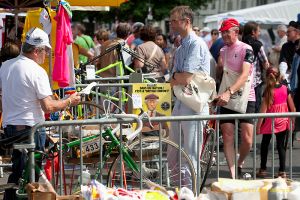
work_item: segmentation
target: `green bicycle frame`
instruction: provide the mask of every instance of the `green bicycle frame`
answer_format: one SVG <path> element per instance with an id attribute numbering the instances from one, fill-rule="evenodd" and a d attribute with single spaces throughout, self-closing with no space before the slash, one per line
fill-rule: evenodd
<path id="1" fill-rule="evenodd" d="M 140 171 L 138 166 L 130 155 L 127 149 L 112 132 L 112 129 L 108 127 L 104 133 L 91 136 L 83 138 L 83 142 L 91 141 L 92 140 L 101 136 L 101 134 L 103 139 L 104 137 L 104 139 L 108 137 L 110 139 L 110 143 L 108 148 L 104 156 L 104 159 L 101 166 L 99 167 L 98 168 L 96 172 L 95 177 L 96 181 L 98 179 L 100 174 L 100 170 L 104 167 L 104 164 L 108 159 L 112 153 L 112 151 L 118 147 L 119 147 L 120 151 L 120 153 L 122 153 L 124 161 L 128 166 L 128 167 L 132 169 L 133 171 L 138 172 Z M 79 146 L 80 144 L 80 140 L 76 140 L 66 144 L 67 148 L 71 148 L 75 146 Z M 61 149 L 64 150 L 64 147 Z"/>
<path id="2" fill-rule="evenodd" d="M 129 168 L 138 173 L 140 170 L 138 165 L 134 160 L 128 151 L 128 150 L 112 132 L 112 128 L 107 128 L 103 133 L 83 138 L 82 142 L 87 142 L 99 137 L 102 136 L 104 139 L 108 137 L 110 139 L 110 143 L 108 148 L 104 156 L 104 159 L 101 166 L 97 168 L 96 175 L 95 173 L 95 177 L 96 181 L 98 179 L 100 174 L 100 170 L 104 167 L 104 164 L 108 159 L 112 153 L 113 150 L 118 149 L 120 150 L 120 153 L 122 153 L 123 159 Z M 26 184 L 29 183 L 29 171 L 30 171 L 28 163 L 26 163 L 26 166 L 23 173 L 22 178 L 22 182 L 20 183 L 19 192 L 22 193 L 26 193 L 25 188 Z M 61 150 L 66 150 L 66 148 L 70 148 L 81 145 L 80 144 L 80 140 L 77 140 L 70 142 L 62 146 Z M 34 154 L 35 160 L 41 160 L 42 158 L 42 153 L 37 152 Z M 42 169 L 37 165 L 35 165 L 35 170 L 36 174 L 40 174 L 42 173 Z"/>
<path id="3" fill-rule="evenodd" d="M 121 61 L 116 61 L 118 62 L 109 65 L 95 72 L 95 74 L 99 74 L 100 73 L 108 70 L 114 67 L 116 67 L 120 74 L 118 75 L 123 76 L 124 76 L 124 67 L 125 69 L 126 69 L 131 72 L 136 72 L 128 66 L 126 66 L 125 64 L 123 69 L 123 65 Z M 125 90 L 126 89 L 122 88 L 122 92 L 121 101 L 123 102 L 127 102 L 128 100 L 127 96 L 125 94 Z M 107 98 L 109 97 L 106 97 L 110 95 L 105 95 L 106 99 Z M 116 102 L 117 101 L 120 99 L 116 98 Z M 123 79 L 121 82 L 122 83 L 124 83 Z M 113 100 L 115 99 L 110 99 Z"/>

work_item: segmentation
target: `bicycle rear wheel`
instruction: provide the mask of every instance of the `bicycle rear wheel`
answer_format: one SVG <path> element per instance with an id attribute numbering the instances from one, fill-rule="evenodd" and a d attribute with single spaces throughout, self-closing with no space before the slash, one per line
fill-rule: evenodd
<path id="1" fill-rule="evenodd" d="M 112 165 L 108 175 L 108 187 L 120 187 L 122 186 L 128 189 L 140 189 L 140 179 L 142 182 L 142 188 L 148 188 L 145 182 L 149 180 L 164 187 L 168 189 L 172 189 L 182 187 L 187 187 L 191 189 L 194 193 L 196 192 L 195 177 L 196 177 L 194 168 L 192 162 L 186 153 L 181 149 L 181 163 L 185 163 L 185 168 L 189 172 L 180 175 L 181 170 L 183 166 L 179 166 L 179 163 L 173 164 L 169 164 L 167 154 L 171 149 L 174 154 L 168 156 L 178 156 L 180 151 L 178 145 L 171 141 L 167 139 L 162 138 L 161 145 L 162 152 L 159 149 L 160 145 L 158 137 L 147 137 L 142 139 L 142 146 L 139 140 L 135 141 L 128 146 L 128 151 L 134 160 L 138 167 L 138 169 L 142 168 L 142 181 L 140 178 L 140 172 L 133 170 L 124 162 L 122 163 L 123 173 L 122 175 L 123 179 L 123 185 L 120 179 L 121 176 L 120 171 L 120 155 L 116 158 Z M 140 161 L 140 155 L 142 155 L 142 166 L 141 168 Z M 159 158 L 160 154 L 162 156 L 160 161 Z M 178 180 L 181 178 L 181 181 Z"/>
<path id="2" fill-rule="evenodd" d="M 201 178 L 202 182 L 200 188 L 200 192 L 201 192 L 205 185 L 206 180 L 211 171 L 212 161 L 214 156 L 215 140 L 215 132 L 213 128 L 207 127 L 206 127 L 204 131 L 203 138 L 203 142 L 202 146 L 200 159 L 201 171 Z"/>

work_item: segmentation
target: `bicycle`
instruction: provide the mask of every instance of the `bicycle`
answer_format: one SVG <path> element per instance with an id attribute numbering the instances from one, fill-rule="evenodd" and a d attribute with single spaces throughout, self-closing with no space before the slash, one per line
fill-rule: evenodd
<path id="1" fill-rule="evenodd" d="M 216 145 L 215 137 L 216 139 L 215 132 L 215 120 L 209 120 L 206 124 L 203 129 L 203 142 L 201 148 L 200 161 L 201 175 L 201 179 L 200 192 L 202 191 L 205 185 L 206 180 L 211 172 L 212 168 L 211 167 L 213 163 L 213 159 L 215 158 L 215 143 Z M 119 161 L 117 160 L 121 158 L 117 158 L 113 163 L 113 165 L 109 171 L 110 177 L 111 179 L 108 180 L 108 183 L 112 183 L 108 186 L 112 187 L 120 184 L 120 180 L 113 178 L 113 176 L 117 177 L 121 175 L 115 174 L 114 175 L 115 171 L 120 170 L 117 165 L 115 161 Z M 179 145 L 169 140 L 162 138 L 162 142 L 165 143 L 163 151 L 166 153 L 167 146 L 172 146 L 169 148 L 174 148 L 178 149 Z M 152 143 L 157 145 L 160 138 L 154 137 L 144 138 L 143 142 L 146 142 L 145 146 L 152 146 L 146 144 Z M 91 102 L 81 102 L 84 104 L 90 106 L 95 107 L 99 109 L 99 113 L 104 114 L 106 109 L 96 104 Z M 136 141 L 129 145 L 128 148 L 136 151 L 140 149 L 136 147 L 140 141 Z M 157 155 L 155 156 L 153 152 L 149 152 L 146 157 L 151 157 L 149 154 L 151 153 L 152 157 L 159 157 Z M 155 170 L 150 173 L 156 173 L 156 177 L 160 172 L 157 167 L 155 172 Z M 184 157 L 189 157 L 184 151 Z M 138 155 L 135 155 L 137 160 L 138 162 Z M 163 174 L 167 174 L 166 170 Z M 170 187 L 167 184 L 166 187 Z M 192 165 L 191 163 L 188 165 Z M 192 175 L 195 176 L 197 175 Z"/>
<path id="2" fill-rule="evenodd" d="M 174 170 L 180 171 L 179 166 L 175 166 L 174 165 L 172 169 L 168 169 L 168 164 L 166 158 L 167 149 L 174 148 L 179 155 L 179 146 L 173 142 L 165 138 L 161 138 L 161 143 L 159 137 L 146 137 L 139 140 L 135 140 L 131 143 L 133 139 L 131 136 L 128 141 L 124 141 L 126 149 L 129 153 L 129 156 L 126 152 L 125 161 L 125 165 L 120 163 L 120 159 L 125 156 L 120 154 L 111 162 L 113 163 L 108 173 L 107 185 L 110 187 L 123 187 L 124 184 L 126 188 L 132 188 L 137 189 L 141 187 L 138 183 L 141 177 L 149 179 L 154 182 L 157 182 L 157 179 L 161 178 L 160 184 L 167 188 L 172 188 L 176 182 L 178 187 L 179 185 L 177 181 L 172 179 L 171 181 L 172 177 L 168 177 L 169 170 L 175 171 Z M 182 158 L 183 162 L 188 162 L 191 175 L 191 187 L 195 193 L 196 189 L 195 180 L 196 174 L 191 161 L 187 154 L 181 149 Z M 102 109 L 99 105 L 89 102 L 84 102 L 84 104 Z M 107 159 L 111 152 L 108 152 L 108 154 L 104 155 L 104 158 Z M 145 157 L 148 160 L 143 160 L 141 165 L 141 156 Z M 161 163 L 159 163 L 159 157 L 163 157 Z M 125 174 L 120 174 L 122 170 L 121 169 L 121 165 Z M 100 172 L 98 171 L 95 178 L 97 178 Z M 148 184 L 143 183 L 143 188 Z M 108 147 L 109 150 L 116 147 Z M 163 176 L 160 170 L 164 170 Z M 115 139 L 113 142 L 114 143 L 118 142 Z M 130 176 L 130 181 L 126 179 Z M 160 153 L 159 148 L 162 148 L 161 152 Z"/>

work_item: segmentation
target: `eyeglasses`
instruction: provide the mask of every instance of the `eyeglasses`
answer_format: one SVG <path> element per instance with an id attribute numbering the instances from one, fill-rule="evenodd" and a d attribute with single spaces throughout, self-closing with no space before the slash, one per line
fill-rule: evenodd
<path id="1" fill-rule="evenodd" d="M 146 99 L 146 102 L 149 103 L 155 103 L 159 101 L 158 99 Z"/>
<path id="2" fill-rule="evenodd" d="M 46 46 L 45 48 L 38 48 L 37 50 L 41 52 L 44 51 L 46 52 L 44 53 L 49 53 L 50 49 L 49 50 Z"/>
<path id="3" fill-rule="evenodd" d="M 181 21 L 188 19 L 189 18 L 182 18 L 180 19 L 170 19 L 169 23 L 172 23 L 173 24 L 178 22 Z"/>
<path id="4" fill-rule="evenodd" d="M 198 29 L 193 29 L 193 31 L 197 32 L 201 31 Z"/>
<path id="5" fill-rule="evenodd" d="M 221 34 L 224 35 L 231 34 L 229 33 L 233 32 L 237 30 L 235 28 L 231 28 L 225 31 L 222 31 Z"/>
<path id="6" fill-rule="evenodd" d="M 219 35 L 219 32 L 215 32 L 213 33 L 211 34 L 213 35 Z"/>

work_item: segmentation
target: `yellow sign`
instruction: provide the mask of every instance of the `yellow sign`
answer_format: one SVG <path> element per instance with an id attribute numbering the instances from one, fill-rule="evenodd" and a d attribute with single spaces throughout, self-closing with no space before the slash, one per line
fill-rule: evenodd
<path id="1" fill-rule="evenodd" d="M 169 83 L 138 83 L 133 85 L 132 95 L 133 105 L 133 113 L 138 114 L 140 113 L 140 108 L 142 108 L 149 118 L 153 117 L 170 116 L 171 114 L 171 88 Z M 143 134 L 157 136 L 159 128 L 159 123 L 157 122 L 149 123 L 144 121 L 142 130 Z M 162 123 L 162 128 L 167 136 L 170 128 L 167 123 Z"/>

